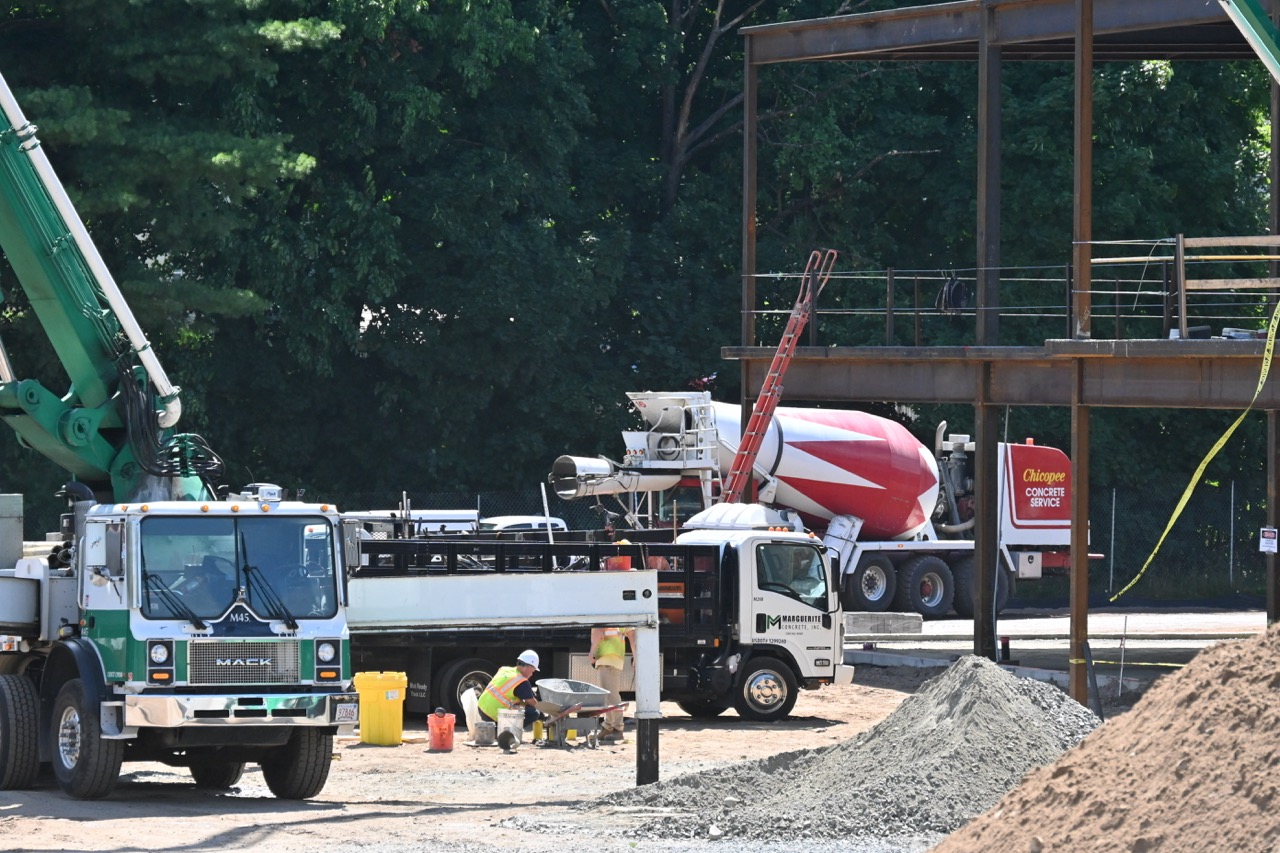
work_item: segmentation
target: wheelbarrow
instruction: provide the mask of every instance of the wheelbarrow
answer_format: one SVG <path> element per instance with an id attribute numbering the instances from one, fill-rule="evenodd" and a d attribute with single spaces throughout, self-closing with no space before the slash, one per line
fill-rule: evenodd
<path id="1" fill-rule="evenodd" d="M 543 745 L 563 748 L 567 746 L 567 733 L 571 728 L 583 732 L 588 747 L 593 748 L 598 746 L 602 720 L 605 714 L 614 711 L 626 711 L 628 703 L 622 703 L 588 708 L 581 702 L 565 707 L 546 701 L 540 701 L 535 705 L 539 711 L 547 715 L 547 719 L 544 723 L 548 731 Z"/>

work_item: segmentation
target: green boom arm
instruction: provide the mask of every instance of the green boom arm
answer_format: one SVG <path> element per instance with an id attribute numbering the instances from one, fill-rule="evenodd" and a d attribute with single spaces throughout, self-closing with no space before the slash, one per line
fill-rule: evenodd
<path id="1" fill-rule="evenodd" d="M 22 443 L 45 455 L 88 486 L 100 500 L 197 499 L 210 495 L 207 479 L 216 475 L 222 465 L 198 436 L 173 434 L 180 414 L 179 389 L 169 381 L 37 141 L 34 126 L 27 122 L 6 82 L 0 76 L 0 245 L 69 378 L 69 389 L 60 397 L 35 379 L 19 379 L 0 344 L 0 417 L 16 431 Z"/>

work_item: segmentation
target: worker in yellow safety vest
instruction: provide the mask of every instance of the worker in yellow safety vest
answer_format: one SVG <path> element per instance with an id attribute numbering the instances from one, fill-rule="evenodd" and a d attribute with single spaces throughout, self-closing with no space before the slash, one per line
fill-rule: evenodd
<path id="1" fill-rule="evenodd" d="M 537 697 L 530 679 L 538 669 L 540 661 L 536 651 L 526 650 L 519 655 L 515 666 L 506 666 L 499 669 L 479 697 L 477 704 L 480 712 L 488 720 L 497 722 L 499 711 L 523 707 L 526 726 L 540 717 L 535 705 Z"/>
<path id="2" fill-rule="evenodd" d="M 628 642 L 632 643 L 634 652 L 634 628 L 604 627 L 592 629 L 590 662 L 595 669 L 599 686 L 609 691 L 609 705 L 620 705 L 624 663 Z M 619 709 L 606 712 L 600 739 L 606 742 L 622 741 L 624 729 L 624 711 Z"/>

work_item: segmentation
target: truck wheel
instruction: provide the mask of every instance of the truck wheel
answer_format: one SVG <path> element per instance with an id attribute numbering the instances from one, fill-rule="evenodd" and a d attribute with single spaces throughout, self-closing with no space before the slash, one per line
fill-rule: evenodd
<path id="1" fill-rule="evenodd" d="M 958 615 L 964 618 L 972 618 L 976 610 L 977 591 L 973 557 L 966 557 L 951 567 L 954 580 L 954 593 L 953 608 Z M 1007 605 L 1010 595 L 1011 580 L 1010 573 L 1000 564 L 997 568 L 997 582 L 995 608 L 997 614 L 1001 613 Z"/>
<path id="2" fill-rule="evenodd" d="M 954 596 L 954 581 L 951 570 L 943 560 L 938 557 L 929 555 L 919 555 L 906 560 L 898 569 L 898 587 L 895 603 L 895 609 L 919 613 L 926 618 L 943 618 L 951 609 Z"/>
<path id="3" fill-rule="evenodd" d="M 81 679 L 72 679 L 62 686 L 55 700 L 51 722 L 51 750 L 53 771 L 58 784 L 65 793 L 76 799 L 97 799 L 107 796 L 114 788 L 123 759 L 124 743 L 120 740 L 109 740 L 102 737 L 98 708 L 89 704 Z"/>
<path id="4" fill-rule="evenodd" d="M 860 559 L 854 571 L 845 578 L 842 600 L 842 606 L 847 611 L 883 612 L 889 609 L 894 599 L 897 586 L 897 576 L 892 563 L 885 554 L 865 554 Z"/>
<path id="5" fill-rule="evenodd" d="M 468 658 L 451 662 L 443 667 L 438 677 L 433 695 L 438 706 L 443 706 L 449 712 L 459 715 L 463 714 L 460 695 L 464 690 L 475 688 L 478 696 L 487 686 L 499 667 L 486 659 Z"/>
<path id="6" fill-rule="evenodd" d="M 330 771 L 333 747 L 332 736 L 313 728 L 298 728 L 284 746 L 273 748 L 270 757 L 260 762 L 264 780 L 271 791 L 277 798 L 296 800 L 307 799 L 316 795 L 323 789 Z"/>
<path id="7" fill-rule="evenodd" d="M 717 699 L 683 699 L 676 702 L 677 707 L 694 719 L 709 719 L 716 718 L 729 708 L 729 702 Z"/>
<path id="8" fill-rule="evenodd" d="M 0 790 L 18 790 L 33 787 L 39 770 L 39 696 L 34 682 L 21 674 L 0 675 Z"/>
<path id="9" fill-rule="evenodd" d="M 197 787 L 205 789 L 225 790 L 231 788 L 241 779 L 246 762 L 215 758 L 193 760 L 189 766 L 190 773 Z"/>
<path id="10" fill-rule="evenodd" d="M 973 617 L 975 610 L 976 595 L 974 571 L 974 560 L 971 555 L 958 560 L 951 568 L 954 582 L 953 608 L 958 616 L 968 619 Z"/>
<path id="11" fill-rule="evenodd" d="M 741 718 L 756 721 L 773 721 L 785 718 L 793 708 L 797 698 L 797 684 L 791 669 L 779 660 L 771 657 L 761 657 L 748 660 L 740 673 L 735 693 L 734 706 Z"/>

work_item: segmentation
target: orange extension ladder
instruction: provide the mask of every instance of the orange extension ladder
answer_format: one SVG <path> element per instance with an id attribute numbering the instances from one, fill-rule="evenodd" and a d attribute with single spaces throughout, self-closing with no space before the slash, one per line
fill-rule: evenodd
<path id="1" fill-rule="evenodd" d="M 783 377 L 794 354 L 798 339 L 806 325 L 814 303 L 830 276 L 837 254 L 836 250 L 814 250 L 811 254 L 802 277 L 801 288 L 778 348 L 762 386 L 729 473 L 724 482 L 721 494 L 721 503 L 738 503 L 742 501 L 756 459 L 781 397 Z"/>

